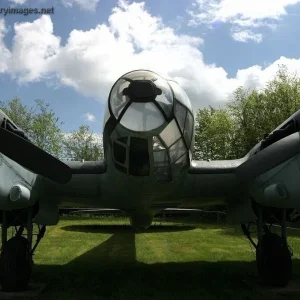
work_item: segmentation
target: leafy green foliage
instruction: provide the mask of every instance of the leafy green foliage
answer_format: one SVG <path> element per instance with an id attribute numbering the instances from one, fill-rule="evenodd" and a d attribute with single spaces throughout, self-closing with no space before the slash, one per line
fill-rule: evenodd
<path id="1" fill-rule="evenodd" d="M 49 104 L 39 99 L 35 101 L 35 107 L 28 107 L 22 103 L 18 97 L 7 102 L 0 102 L 0 109 L 4 111 L 10 119 L 27 134 L 32 142 L 47 152 L 59 158 L 63 150 L 62 146 L 63 134 L 59 126 L 62 124 L 51 108 Z"/>
<path id="2" fill-rule="evenodd" d="M 64 147 L 67 158 L 78 161 L 83 159 L 87 161 L 93 161 L 100 160 L 103 156 L 101 138 L 96 136 L 90 129 L 88 125 L 81 125 L 78 130 L 74 131 L 69 135 L 66 136 L 64 140 Z"/>
<path id="3" fill-rule="evenodd" d="M 0 109 L 4 111 L 9 118 L 27 134 L 31 131 L 32 123 L 32 118 L 34 114 L 34 110 L 32 107 L 30 108 L 25 105 L 22 104 L 20 99 L 19 98 L 15 98 L 7 102 L 0 102 Z"/>
<path id="4" fill-rule="evenodd" d="M 269 82 L 263 90 L 256 90 L 244 89 L 240 87 L 234 92 L 232 97 L 226 105 L 222 108 L 215 109 L 210 107 L 199 110 L 197 114 L 197 120 L 195 142 L 195 152 L 194 154 L 197 159 L 225 159 L 238 158 L 243 156 L 264 137 L 265 134 L 272 131 L 300 108 L 300 78 L 295 74 L 289 74 L 285 66 L 280 66 L 276 76 Z"/>
<path id="5" fill-rule="evenodd" d="M 62 130 L 58 126 L 58 124 L 62 124 L 62 122 L 59 123 L 59 118 L 55 116 L 55 114 L 51 108 L 50 110 L 49 104 L 45 104 L 43 100 L 36 100 L 36 103 L 39 113 L 37 113 L 33 119 L 33 130 L 31 136 L 34 140 L 37 146 L 41 147 L 46 151 L 57 156 L 59 156 L 62 150 L 62 146 L 63 134 Z"/>
<path id="6" fill-rule="evenodd" d="M 228 113 L 227 109 L 217 109 L 211 107 L 205 108 L 199 111 L 197 116 L 195 132 L 195 154 L 196 158 L 201 160 L 210 159 L 218 160 L 219 159 L 228 159 L 232 157 L 231 144 L 232 139 L 234 139 L 234 129 L 235 129 L 233 120 Z"/>
<path id="7" fill-rule="evenodd" d="M 42 100 L 36 100 L 34 107 L 29 107 L 23 104 L 18 97 L 7 102 L 0 102 L 0 107 L 15 124 L 23 130 L 33 143 L 42 149 L 58 158 L 66 158 L 74 160 L 79 160 L 83 159 L 88 160 L 97 160 L 103 158 L 102 145 L 102 140 L 96 138 L 96 136 L 90 131 L 89 126 L 84 125 L 80 126 L 78 130 L 72 132 L 69 136 L 63 133 L 60 127 L 63 123 L 59 121 L 59 118 L 55 115 L 54 111 L 50 108 L 50 104 L 46 103 Z"/>

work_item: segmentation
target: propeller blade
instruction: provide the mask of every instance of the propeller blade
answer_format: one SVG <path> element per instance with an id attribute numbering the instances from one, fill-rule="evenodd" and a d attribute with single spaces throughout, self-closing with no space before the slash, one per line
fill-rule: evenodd
<path id="1" fill-rule="evenodd" d="M 29 141 L 7 130 L 0 128 L 0 152 L 2 153 L 19 164 L 37 174 L 39 174 L 57 183 L 61 184 L 65 184 L 71 179 L 72 175 L 71 169 L 67 165 L 33 144 Z"/>
<path id="2" fill-rule="evenodd" d="M 272 144 L 251 157 L 236 169 L 236 175 L 239 181 L 246 182 L 254 179 L 260 175 L 268 171 L 290 159 L 300 153 L 300 133 L 296 132 Z"/>

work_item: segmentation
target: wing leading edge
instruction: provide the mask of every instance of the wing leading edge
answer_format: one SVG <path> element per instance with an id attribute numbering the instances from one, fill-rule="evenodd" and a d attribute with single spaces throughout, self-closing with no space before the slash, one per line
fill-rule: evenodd
<path id="1" fill-rule="evenodd" d="M 107 164 L 105 160 L 101 160 L 99 161 L 88 161 L 84 162 L 78 161 L 62 161 L 71 169 L 72 173 L 73 174 L 103 174 L 106 172 L 107 168 Z"/>
<path id="2" fill-rule="evenodd" d="M 247 158 L 240 158 L 242 159 L 231 160 L 209 161 L 198 161 L 192 160 L 189 172 L 191 174 L 197 175 L 204 174 L 230 174 L 235 173 L 237 167 L 241 165 L 246 159 Z"/>

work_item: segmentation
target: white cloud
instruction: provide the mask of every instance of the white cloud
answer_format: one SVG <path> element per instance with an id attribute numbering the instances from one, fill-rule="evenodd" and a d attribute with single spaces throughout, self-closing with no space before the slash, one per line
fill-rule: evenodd
<path id="1" fill-rule="evenodd" d="M 114 8 L 107 24 L 100 24 L 96 27 L 87 31 L 77 30 L 71 31 L 65 45 L 61 46 L 61 38 L 53 34 L 53 24 L 50 17 L 45 15 L 33 22 L 27 22 L 15 24 L 15 34 L 11 50 L 7 49 L 3 41 L 6 30 L 3 19 L 0 23 L 0 72 L 6 72 L 22 83 L 44 80 L 58 82 L 62 85 L 70 86 L 85 95 L 97 98 L 102 101 L 106 101 L 112 84 L 123 74 L 131 70 L 144 68 L 173 77 L 185 88 L 195 108 L 219 104 L 227 100 L 229 95 L 239 86 L 252 87 L 261 87 L 275 75 L 278 64 L 286 64 L 290 71 L 300 70 L 300 60 L 282 57 L 266 67 L 254 66 L 238 71 L 234 78 L 229 78 L 226 72 L 223 68 L 213 64 L 209 65 L 205 64 L 201 50 L 202 40 L 191 36 L 177 34 L 172 28 L 165 26 L 161 19 L 150 14 L 145 8 L 144 3 L 134 3 L 130 4 L 121 0 L 118 7 Z"/>
<path id="2" fill-rule="evenodd" d="M 7 32 L 4 19 L 0 19 L 0 73 L 6 72 L 8 69 L 8 62 L 11 58 L 11 54 L 9 50 L 6 46 L 3 39 L 4 39 L 5 35 Z"/>
<path id="3" fill-rule="evenodd" d="M 88 112 L 89 113 L 84 114 L 84 117 L 86 121 L 92 122 L 96 121 L 96 117 L 92 114 Z"/>
<path id="4" fill-rule="evenodd" d="M 15 33 L 13 41 L 13 47 L 11 53 L 11 58 L 8 62 L 9 71 L 21 82 L 37 81 L 46 77 L 48 70 L 50 70 L 54 60 L 59 50 L 60 42 L 60 38 L 53 35 L 53 24 L 49 16 L 45 15 L 40 18 L 32 22 L 15 23 L 14 27 Z"/>
<path id="5" fill-rule="evenodd" d="M 98 4 L 100 0 L 61 0 L 64 6 L 65 5 L 67 7 L 73 7 L 73 4 L 78 5 L 81 9 L 89 11 L 95 11 Z M 15 0 L 18 1 L 25 1 L 23 0 Z"/>
<path id="6" fill-rule="evenodd" d="M 254 42 L 258 43 L 262 42 L 263 36 L 262 34 L 257 34 L 253 32 L 250 30 L 243 30 L 241 31 L 236 31 L 232 33 L 232 36 L 234 40 L 242 42 L 254 41 Z"/>
<path id="7" fill-rule="evenodd" d="M 259 28 L 265 26 L 270 27 L 274 29 L 279 20 L 285 15 L 287 14 L 286 7 L 300 3 L 300 0 L 221 0 L 196 0 L 193 4 L 193 9 L 188 11 L 191 17 L 189 24 L 193 26 L 196 26 L 200 24 L 205 24 L 211 26 L 218 22 L 228 23 L 233 25 L 236 28 Z"/>
<path id="8" fill-rule="evenodd" d="M 22 5 L 24 4 L 28 1 L 26 0 L 10 0 L 8 1 L 15 3 L 13 4 Z"/>

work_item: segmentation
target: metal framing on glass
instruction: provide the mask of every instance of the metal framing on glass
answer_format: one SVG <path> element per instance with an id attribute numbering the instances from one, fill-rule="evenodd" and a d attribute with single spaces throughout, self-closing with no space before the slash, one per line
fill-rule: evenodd
<path id="1" fill-rule="evenodd" d="M 108 108 L 111 116 L 115 118 L 119 124 L 123 117 L 134 102 L 125 95 L 119 96 L 123 91 L 118 90 L 125 85 L 127 88 L 133 80 L 142 80 L 147 79 L 151 80 L 155 83 L 156 87 L 162 91 L 162 94 L 156 96 L 156 98 L 151 102 L 155 105 L 162 115 L 164 120 L 167 122 L 170 122 L 172 118 L 173 107 L 174 103 L 173 92 L 168 82 L 164 78 L 153 72 L 145 70 L 136 70 L 128 73 L 119 78 L 112 88 L 109 95 Z M 118 104 L 121 108 L 117 113 L 115 107 L 115 106 Z M 131 73 L 133 73 L 134 77 L 130 78 Z M 126 97 L 122 101 L 120 97 Z M 126 127 L 123 123 L 122 125 Z M 128 84 L 125 83 L 128 82 Z"/>

